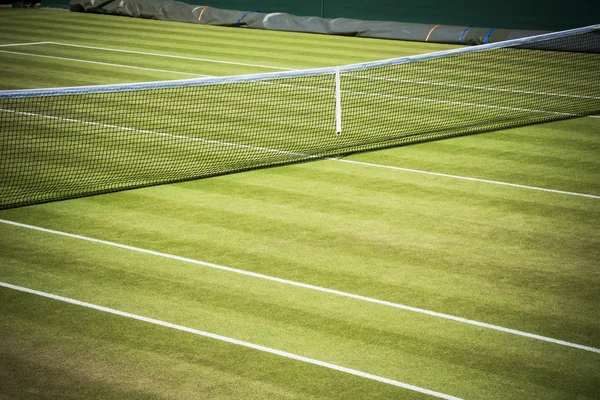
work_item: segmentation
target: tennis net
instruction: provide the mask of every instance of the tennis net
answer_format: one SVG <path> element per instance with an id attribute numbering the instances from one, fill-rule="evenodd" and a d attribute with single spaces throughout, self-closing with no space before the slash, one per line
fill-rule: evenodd
<path id="1" fill-rule="evenodd" d="M 592 115 L 600 113 L 600 25 L 498 43 L 409 57 L 339 67 L 265 74 L 146 83 L 31 90 L 0 91 L 0 209 L 153 185 L 195 179 L 263 167 L 344 155 L 351 153 L 556 120 Z"/>

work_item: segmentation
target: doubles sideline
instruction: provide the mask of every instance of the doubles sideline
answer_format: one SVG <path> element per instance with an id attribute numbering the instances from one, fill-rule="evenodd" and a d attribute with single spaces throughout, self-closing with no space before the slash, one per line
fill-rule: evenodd
<path id="1" fill-rule="evenodd" d="M 302 288 L 315 291 L 395 308 L 475 326 L 546 342 L 600 354 L 600 349 L 518 330 L 433 311 L 355 294 L 290 280 L 234 268 L 166 253 L 145 249 L 75 234 L 30 225 L 8 220 L 0 219 L 0 223 L 52 234 L 109 246 L 183 262 L 252 277 L 278 283 Z"/>
<path id="2" fill-rule="evenodd" d="M 208 338 L 276 355 L 282 357 L 318 366 L 368 379 L 425 394 L 438 398 L 449 400 L 461 400 L 459 398 L 420 387 L 353 369 L 287 352 L 264 346 L 216 334 L 143 316 L 85 302 L 74 299 L 19 286 L 3 282 L 0 282 L 0 287 L 6 288 L 43 297 L 111 314 L 181 331 Z"/>

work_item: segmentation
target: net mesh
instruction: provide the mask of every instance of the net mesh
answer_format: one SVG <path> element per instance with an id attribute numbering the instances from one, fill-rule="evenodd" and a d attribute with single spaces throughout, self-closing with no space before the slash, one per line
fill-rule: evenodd
<path id="1" fill-rule="evenodd" d="M 600 25 L 555 34 L 425 55 L 336 68 L 234 77 L 123 85 L 0 92 L 0 209 L 146 186 L 212 176 L 263 167 L 347 154 L 425 141 L 600 113 Z M 342 133 L 336 134 L 336 112 L 341 109 Z M 336 74 L 339 79 L 341 107 L 336 110 Z"/>

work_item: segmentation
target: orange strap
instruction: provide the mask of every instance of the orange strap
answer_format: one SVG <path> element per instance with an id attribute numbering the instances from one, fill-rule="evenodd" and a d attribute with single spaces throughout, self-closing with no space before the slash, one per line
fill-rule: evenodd
<path id="1" fill-rule="evenodd" d="M 435 25 L 429 32 L 425 40 L 426 42 L 428 41 L 430 36 L 434 30 L 440 26 L 442 24 L 437 24 L 439 25 Z"/>
<path id="2" fill-rule="evenodd" d="M 208 7 L 209 9 L 209 6 L 205 6 L 201 11 L 198 18 L 198 21 L 200 21 L 200 18 L 201 20 L 203 14 Z"/>

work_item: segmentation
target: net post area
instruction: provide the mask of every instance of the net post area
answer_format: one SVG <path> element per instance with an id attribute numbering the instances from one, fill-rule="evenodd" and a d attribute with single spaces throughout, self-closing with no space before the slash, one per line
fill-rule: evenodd
<path id="1" fill-rule="evenodd" d="M 0 91 L 0 205 L 2 209 L 140 187 L 207 177 L 264 167 L 337 156 L 358 152 L 563 119 L 592 115 L 600 113 L 600 25 L 502 42 L 427 54 L 331 68 L 252 75 L 116 85 L 5 91 Z M 334 119 L 337 135 L 330 132 Z"/>
<path id="2" fill-rule="evenodd" d="M 336 66 L 335 73 L 335 104 L 336 126 L 336 133 L 339 135 L 342 131 L 342 119 L 341 96 L 341 85 L 340 68 Z"/>

